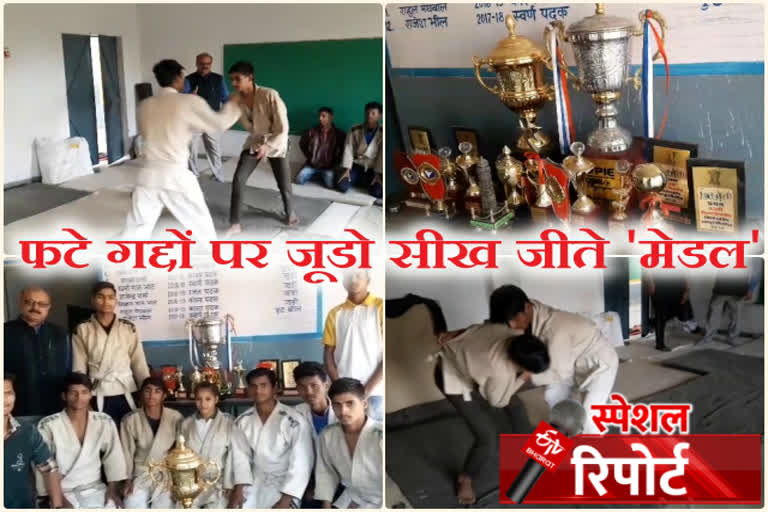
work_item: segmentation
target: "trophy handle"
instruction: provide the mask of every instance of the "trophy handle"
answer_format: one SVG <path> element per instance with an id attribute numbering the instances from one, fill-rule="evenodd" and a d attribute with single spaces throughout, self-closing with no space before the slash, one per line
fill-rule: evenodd
<path id="1" fill-rule="evenodd" d="M 217 484 L 221 478 L 222 474 L 221 468 L 217 462 L 210 460 L 200 465 L 197 469 L 198 481 L 203 490 L 208 488 Z M 215 471 L 215 478 L 211 479 L 205 479 L 204 476 L 206 472 L 206 468 L 213 468 Z"/>
<path id="2" fill-rule="evenodd" d="M 499 94 L 498 87 L 490 87 L 486 84 L 481 76 L 480 72 L 483 67 L 488 65 L 488 60 L 484 58 L 473 57 L 474 69 L 476 78 L 479 83 L 486 89 L 495 95 Z"/>
<path id="3" fill-rule="evenodd" d="M 149 463 L 148 468 L 148 473 L 150 477 L 154 484 L 165 488 L 168 482 L 167 481 L 168 476 L 166 471 L 168 470 L 163 463 Z"/>
<path id="4" fill-rule="evenodd" d="M 653 10 L 650 17 L 658 23 L 660 27 L 661 31 L 661 40 L 662 46 L 665 46 L 666 40 L 667 25 L 664 16 L 660 12 Z M 643 33 L 642 28 L 647 18 L 645 9 L 638 14 L 640 20 L 641 26 L 639 33 L 636 34 L 642 37 Z M 659 49 L 653 56 L 652 60 L 658 60 L 661 54 Z"/>
<path id="5" fill-rule="evenodd" d="M 551 53 L 547 42 L 549 39 L 549 35 L 552 30 L 556 31 L 558 39 L 563 42 L 568 42 L 567 36 L 565 33 L 565 26 L 561 20 L 551 22 L 545 26 L 544 33 L 544 47 L 547 54 L 547 58 L 543 60 L 545 66 L 551 71 L 553 71 L 552 61 L 555 57 Z M 581 90 L 581 85 L 579 77 L 572 72 L 566 62 L 564 68 L 570 80 L 572 80 L 573 85 L 576 90 Z"/>

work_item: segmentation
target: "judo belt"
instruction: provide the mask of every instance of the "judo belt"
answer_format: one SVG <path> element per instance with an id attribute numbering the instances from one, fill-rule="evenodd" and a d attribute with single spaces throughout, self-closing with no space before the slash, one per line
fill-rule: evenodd
<path id="1" fill-rule="evenodd" d="M 99 382 L 96 390 L 97 396 L 97 408 L 99 412 L 103 412 L 104 400 L 104 393 L 102 389 L 102 383 L 121 383 L 124 390 L 124 395 L 128 404 L 132 411 L 136 409 L 136 405 L 129 389 L 133 379 L 133 374 L 130 372 L 125 372 L 117 375 L 116 372 L 111 372 L 101 379 L 93 379 Z M 112 396 L 119 396 L 117 395 L 109 395 Z"/>

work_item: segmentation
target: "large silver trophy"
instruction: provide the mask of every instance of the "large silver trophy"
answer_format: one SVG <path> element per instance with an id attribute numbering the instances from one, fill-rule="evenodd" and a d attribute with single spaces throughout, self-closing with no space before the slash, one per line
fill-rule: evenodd
<path id="1" fill-rule="evenodd" d="M 588 136 L 587 144 L 590 149 L 603 153 L 619 153 L 628 150 L 632 141 L 631 134 L 617 123 L 618 110 L 615 104 L 621 96 L 621 90 L 628 81 L 632 81 L 636 88 L 640 87 L 640 78 L 628 76 L 629 72 L 632 36 L 642 36 L 642 31 L 631 20 L 605 14 L 605 4 L 598 3 L 595 14 L 572 24 L 566 31 L 562 21 L 552 22 L 545 30 L 545 39 L 549 30 L 556 30 L 562 40 L 571 43 L 576 61 L 578 76 L 573 78 L 577 87 L 590 94 L 597 105 L 598 127 Z M 660 13 L 653 11 L 652 16 L 661 26 L 663 41 L 665 37 L 666 23 Z M 641 24 L 645 19 L 644 10 L 640 15 Z"/>
<path id="2" fill-rule="evenodd" d="M 232 315 L 226 315 L 222 318 L 210 317 L 187 321 L 189 352 L 190 361 L 195 370 L 201 369 L 203 380 L 218 384 L 223 392 L 227 388 L 225 369 L 231 374 L 232 370 L 231 335 L 234 330 L 234 321 Z M 223 346 L 226 354 L 226 367 L 222 368 L 219 358 L 218 349 Z"/>

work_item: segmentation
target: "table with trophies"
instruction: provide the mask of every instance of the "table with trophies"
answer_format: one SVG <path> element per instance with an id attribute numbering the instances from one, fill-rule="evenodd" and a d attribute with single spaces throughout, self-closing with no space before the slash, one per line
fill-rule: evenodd
<path id="1" fill-rule="evenodd" d="M 458 156 L 451 147 L 435 148 L 428 128 L 409 127 L 411 152 L 395 152 L 393 160 L 399 178 L 406 191 L 401 200 L 387 201 L 390 215 L 412 212 L 411 218 L 423 215 L 447 219 L 452 223 L 466 223 L 479 230 L 495 232 L 509 225 L 531 224 L 604 226 L 611 230 L 623 230 L 635 223 L 657 228 L 674 224 L 674 229 L 725 234 L 739 232 L 745 221 L 744 162 L 700 159 L 696 144 L 656 139 L 646 119 L 645 136 L 635 136 L 617 123 L 618 102 L 627 83 L 647 93 L 654 62 L 664 51 L 647 52 L 643 79 L 629 73 L 632 38 L 653 29 L 659 51 L 663 49 L 667 27 L 663 16 L 657 11 L 645 10 L 639 13 L 640 26 L 631 20 L 609 15 L 605 4 L 596 4 L 595 14 L 565 27 L 562 21 L 551 21 L 544 30 L 545 48 L 516 33 L 514 15 L 507 15 L 505 22 L 508 34 L 487 57 L 473 59 L 475 75 L 480 85 L 499 98 L 503 105 L 517 114 L 520 130 L 513 142 L 500 148 L 492 163 L 478 153 L 478 134 L 462 127 L 460 137 L 454 129 Z M 597 126 L 583 141 L 575 140 L 570 112 L 569 82 L 576 91 L 589 93 L 596 105 Z M 558 137 L 549 136 L 537 125 L 537 113 L 546 102 L 556 101 Z M 570 43 L 576 62 L 577 74 L 571 72 L 559 48 Z M 496 76 L 495 85 L 487 85 L 481 70 L 487 68 Z M 553 84 L 545 83 L 545 67 L 553 71 Z"/>

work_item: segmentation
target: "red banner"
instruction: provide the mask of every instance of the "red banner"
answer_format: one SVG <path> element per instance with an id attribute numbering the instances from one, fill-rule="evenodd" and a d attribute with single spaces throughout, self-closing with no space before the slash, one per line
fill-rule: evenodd
<path id="1" fill-rule="evenodd" d="M 713 504 L 760 504 L 762 485 L 761 462 L 762 447 L 760 435 L 710 435 L 654 436 L 607 435 L 603 436 L 578 436 L 573 439 L 574 445 L 555 472 L 545 471 L 525 500 L 525 504 L 682 504 L 686 505 Z M 532 436 L 526 435 L 502 435 L 500 442 L 500 484 L 502 504 L 513 504 L 503 494 L 510 486 L 528 459 L 523 449 Z"/>

